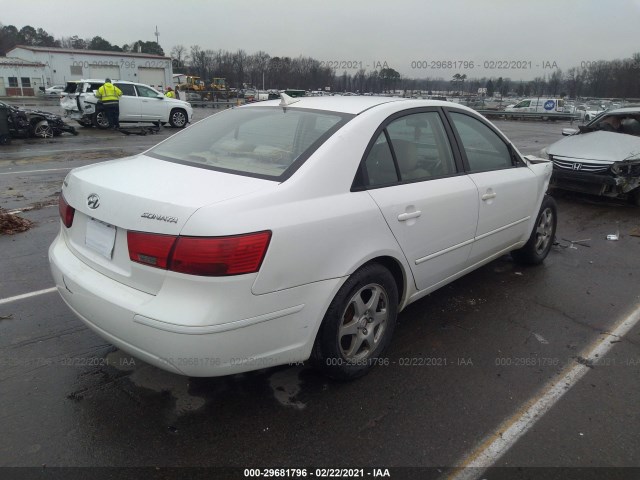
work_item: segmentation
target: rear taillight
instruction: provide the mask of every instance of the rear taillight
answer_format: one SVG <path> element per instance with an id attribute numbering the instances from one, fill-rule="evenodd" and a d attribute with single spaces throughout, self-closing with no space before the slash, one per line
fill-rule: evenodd
<path id="1" fill-rule="evenodd" d="M 75 209 L 68 204 L 62 193 L 60 193 L 59 198 L 59 213 L 63 223 L 69 229 L 72 225 L 74 217 Z"/>
<path id="2" fill-rule="evenodd" d="M 196 275 L 213 276 L 236 275 L 257 272 L 259 269 L 267 249 L 272 232 L 267 231 L 243 235 L 224 237 L 179 237 L 170 264 L 170 270 Z"/>
<path id="3" fill-rule="evenodd" d="M 176 239 L 176 236 L 166 235 L 152 234 L 140 232 L 133 232 L 129 231 L 127 235 L 129 254 L 132 261 L 159 268 L 167 269 L 170 253 Z"/>
<path id="4" fill-rule="evenodd" d="M 203 276 L 226 276 L 253 273 L 258 271 L 265 256 L 271 237 L 271 231 L 264 231 L 248 234 L 224 237 L 188 237 L 160 235 L 140 232 L 127 232 L 129 255 L 132 261 L 159 268 L 182 273 Z"/>

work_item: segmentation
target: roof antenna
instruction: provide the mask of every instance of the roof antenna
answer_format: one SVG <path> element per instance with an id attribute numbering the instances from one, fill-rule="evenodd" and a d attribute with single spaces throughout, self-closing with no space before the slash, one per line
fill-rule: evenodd
<path id="1" fill-rule="evenodd" d="M 281 101 L 279 105 L 280 106 L 286 109 L 287 106 L 297 102 L 300 101 L 300 98 L 294 98 L 290 96 L 283 92 L 281 92 L 280 95 L 281 97 Z"/>

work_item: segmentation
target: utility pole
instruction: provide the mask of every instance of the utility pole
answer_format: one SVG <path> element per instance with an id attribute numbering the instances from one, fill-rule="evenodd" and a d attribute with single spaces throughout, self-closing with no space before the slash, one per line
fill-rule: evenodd
<path id="1" fill-rule="evenodd" d="M 159 33 L 157 25 L 156 25 L 155 30 L 156 42 L 158 46 L 159 44 Z"/>

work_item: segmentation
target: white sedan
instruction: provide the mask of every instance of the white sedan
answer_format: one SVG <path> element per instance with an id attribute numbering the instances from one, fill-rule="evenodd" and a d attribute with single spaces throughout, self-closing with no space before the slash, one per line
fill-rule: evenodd
<path id="1" fill-rule="evenodd" d="M 556 226 L 556 203 L 545 194 L 552 171 L 552 163 L 524 158 L 496 127 L 469 108 L 447 102 L 364 96 L 291 98 L 284 96 L 282 102 L 268 101 L 216 113 L 140 155 L 75 169 L 65 178 L 60 199 L 61 230 L 48 252 L 58 292 L 77 316 L 106 340 L 135 356 L 170 372 L 193 376 L 219 376 L 310 359 L 330 376 L 351 379 L 365 373 L 375 364 L 392 337 L 398 312 L 422 297 L 509 251 L 517 261 L 540 264 L 551 250 Z"/>
<path id="2" fill-rule="evenodd" d="M 60 97 L 64 93 L 65 89 L 65 85 L 59 85 L 55 86 L 52 86 L 45 89 L 44 92 L 45 95 L 56 96 Z"/>

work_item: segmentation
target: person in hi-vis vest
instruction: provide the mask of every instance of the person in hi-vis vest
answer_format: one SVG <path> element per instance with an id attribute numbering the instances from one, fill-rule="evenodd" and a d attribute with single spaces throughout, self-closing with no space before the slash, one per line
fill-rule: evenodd
<path id="1" fill-rule="evenodd" d="M 116 129 L 120 128 L 119 121 L 119 99 L 123 92 L 116 86 L 112 84 L 110 79 L 108 77 L 102 86 L 97 90 L 96 95 L 98 99 L 102 101 L 105 112 L 111 128 Z"/>

